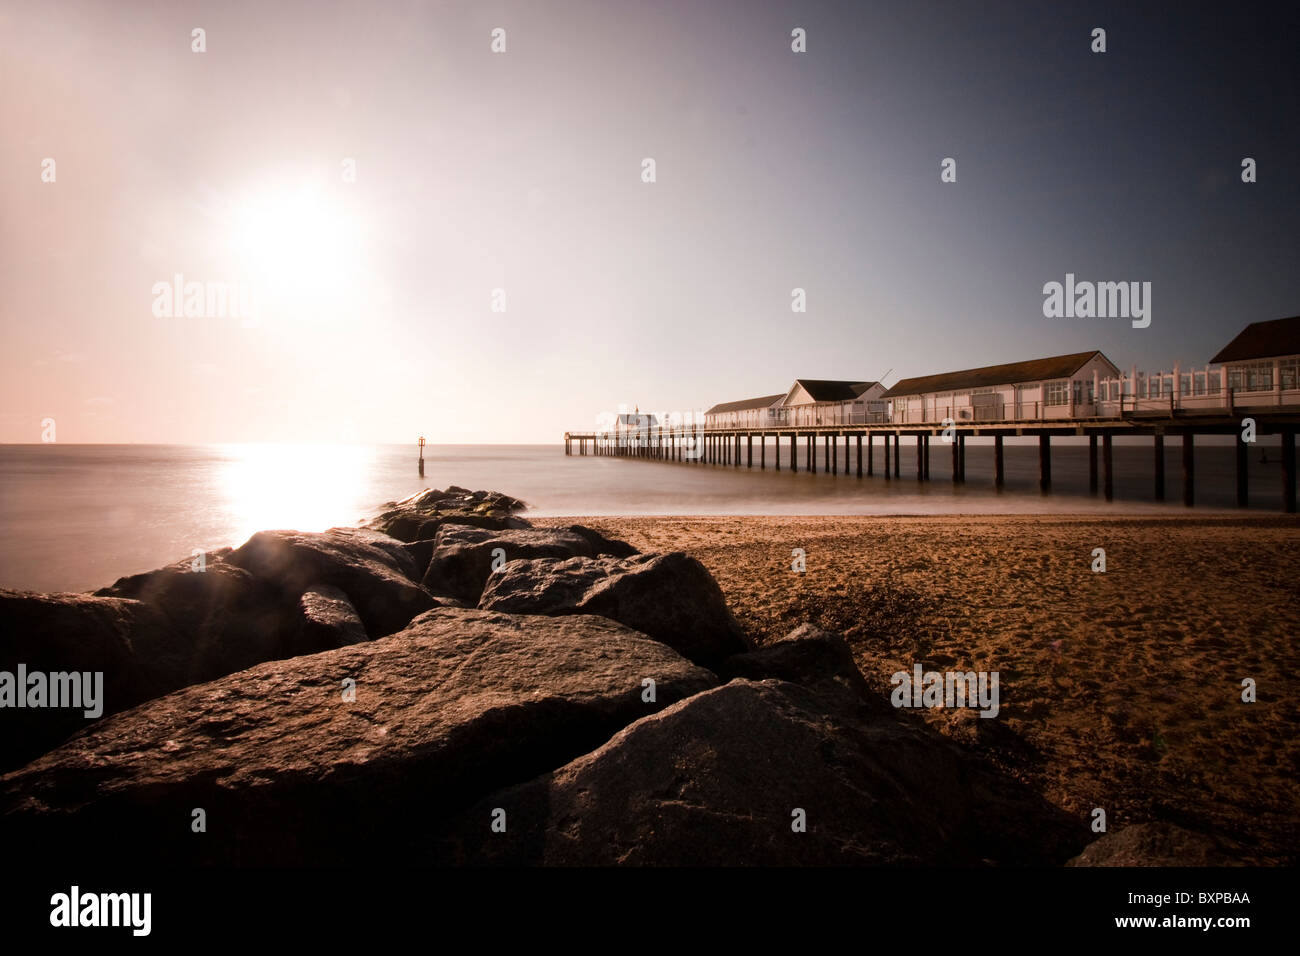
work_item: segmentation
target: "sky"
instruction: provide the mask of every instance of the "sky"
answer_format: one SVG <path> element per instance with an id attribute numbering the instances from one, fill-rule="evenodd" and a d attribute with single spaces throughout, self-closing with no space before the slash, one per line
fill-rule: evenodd
<path id="1" fill-rule="evenodd" d="M 38 442 L 50 418 L 61 442 L 502 442 L 552 442 L 620 407 L 679 412 L 786 390 L 795 377 L 896 381 L 900 378 L 1098 348 L 1124 369 L 1202 365 L 1249 322 L 1300 314 L 1300 6 L 1282 5 L 784 2 L 573 0 L 456 3 L 2 2 L 0 33 L 0 442 Z M 1151 282 L 1150 325 L 1136 329 L 1129 319 L 1045 317 L 1043 286 L 1076 280 Z M 216 314 L 204 296 L 224 288 L 252 296 L 252 318 Z M 180 277 L 203 293 L 202 309 L 169 311 L 164 292 Z M 1241 181 L 1244 158 L 1256 160 L 1256 182 Z M 941 181 L 943 160 L 955 159 L 956 182 Z M 1094 28 L 1105 29 L 1106 52 L 1092 52 Z M 804 289 L 806 312 L 792 311 L 792 289 Z M 792 30 L 805 31 L 806 52 L 792 51 Z"/>

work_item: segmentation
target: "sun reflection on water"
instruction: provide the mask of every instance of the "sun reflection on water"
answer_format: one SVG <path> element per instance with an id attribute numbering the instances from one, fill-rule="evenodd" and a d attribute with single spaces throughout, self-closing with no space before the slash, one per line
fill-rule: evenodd
<path id="1" fill-rule="evenodd" d="M 256 531 L 274 529 L 321 531 L 331 527 L 351 525 L 367 511 L 367 479 L 375 464 L 375 449 L 367 445 L 248 444 L 223 446 L 223 454 L 230 456 L 220 470 L 219 485 L 230 523 L 237 531 L 236 543 L 243 543 Z"/>

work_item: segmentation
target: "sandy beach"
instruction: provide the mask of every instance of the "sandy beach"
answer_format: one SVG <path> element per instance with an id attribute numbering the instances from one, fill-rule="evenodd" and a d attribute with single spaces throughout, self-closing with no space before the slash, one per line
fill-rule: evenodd
<path id="1" fill-rule="evenodd" d="M 1241 863 L 1294 863 L 1300 839 L 1300 744 L 1296 737 L 1300 683 L 1293 674 L 1298 588 L 1288 570 L 1300 563 L 1300 520 L 1280 517 L 740 517 L 573 518 L 536 520 L 539 525 L 580 522 L 646 550 L 689 552 L 713 572 L 739 622 L 759 644 L 778 639 L 806 620 L 845 635 L 868 682 L 888 694 L 890 674 L 921 662 L 927 669 L 999 671 L 1002 713 L 995 720 L 980 720 L 973 711 L 925 710 L 922 717 L 1037 789 L 1061 808 L 1086 818 L 1096 806 L 1106 809 L 1110 829 L 1161 819 L 1239 842 Z M 1255 679 L 1259 700 L 1249 705 L 1241 700 L 1243 678 Z M 1095 548 L 1105 549 L 1106 573 L 1092 571 Z M 806 573 L 792 571 L 794 549 L 805 551 Z"/>

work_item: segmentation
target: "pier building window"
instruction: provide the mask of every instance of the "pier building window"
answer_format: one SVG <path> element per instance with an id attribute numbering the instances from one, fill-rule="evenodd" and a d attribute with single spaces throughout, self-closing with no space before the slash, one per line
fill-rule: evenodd
<path id="1" fill-rule="evenodd" d="M 1300 357 L 1281 360 L 1279 371 L 1280 385 L 1283 390 L 1289 390 L 1300 388 Z"/>
<path id="2" fill-rule="evenodd" d="M 1044 405 L 1049 406 L 1067 405 L 1069 401 L 1069 381 L 1059 381 L 1044 384 Z"/>
<path id="3" fill-rule="evenodd" d="M 1271 362 L 1257 362 L 1234 367 L 1229 370 L 1228 381 L 1229 388 L 1235 391 L 1263 391 L 1272 389 L 1272 375 L 1273 367 Z"/>

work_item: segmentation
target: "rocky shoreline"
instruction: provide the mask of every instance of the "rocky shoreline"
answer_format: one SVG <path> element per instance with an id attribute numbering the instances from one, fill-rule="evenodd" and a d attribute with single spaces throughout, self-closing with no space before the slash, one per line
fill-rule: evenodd
<path id="1" fill-rule="evenodd" d="M 716 581 L 698 560 L 680 552 L 648 554 L 584 526 L 536 527 L 519 515 L 524 503 L 503 494 L 452 487 L 397 501 L 363 528 L 259 532 L 243 545 L 126 578 L 88 595 L 0 591 L 0 671 L 103 672 L 103 716 L 91 722 L 78 710 L 34 706 L 0 710 L 0 836 L 11 849 L 66 854 L 66 860 L 127 859 L 141 863 L 250 865 L 353 864 L 1020 865 L 1160 861 L 1151 846 L 1183 847 L 1176 836 L 1121 831 L 1094 842 L 1088 825 L 869 690 L 841 636 L 808 625 L 759 648 L 737 624 Z"/>

